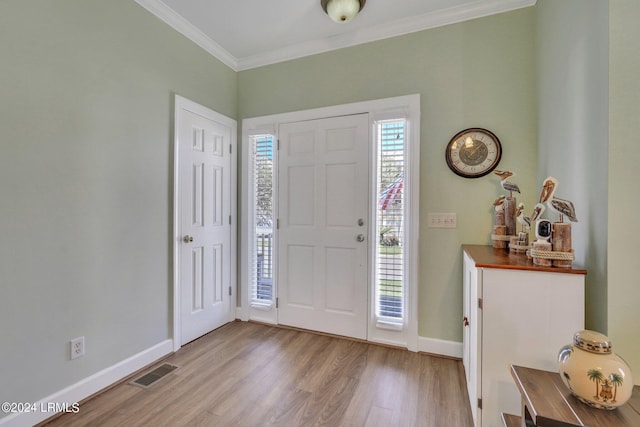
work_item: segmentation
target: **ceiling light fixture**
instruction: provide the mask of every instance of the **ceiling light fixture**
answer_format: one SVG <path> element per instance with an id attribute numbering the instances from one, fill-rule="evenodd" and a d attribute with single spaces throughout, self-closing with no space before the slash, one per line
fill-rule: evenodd
<path id="1" fill-rule="evenodd" d="M 351 21 L 364 7 L 366 0 L 321 0 L 321 5 L 323 9 L 332 20 L 338 23 L 347 23 Z"/>

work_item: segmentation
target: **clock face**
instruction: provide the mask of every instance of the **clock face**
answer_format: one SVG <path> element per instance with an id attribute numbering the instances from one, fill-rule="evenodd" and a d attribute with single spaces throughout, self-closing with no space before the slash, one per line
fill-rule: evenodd
<path id="1" fill-rule="evenodd" d="M 486 175 L 496 168 L 500 160 L 502 154 L 500 141 L 493 133 L 485 129 L 477 128 L 470 128 L 460 132 L 453 137 L 447 146 L 445 156 L 448 165 L 453 172 L 463 177 L 472 178 L 476 178 Z"/>

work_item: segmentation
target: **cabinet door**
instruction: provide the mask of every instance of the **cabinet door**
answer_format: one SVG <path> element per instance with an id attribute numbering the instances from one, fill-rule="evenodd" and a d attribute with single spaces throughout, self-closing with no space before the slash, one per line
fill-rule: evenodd
<path id="1" fill-rule="evenodd" d="M 475 261 L 465 253 L 464 257 L 463 280 L 463 363 L 465 372 L 471 410 L 475 426 L 480 426 L 481 411 L 478 406 L 478 399 L 480 396 L 480 388 L 481 384 L 480 377 L 481 373 L 478 369 L 481 358 L 480 341 L 482 322 L 481 312 L 478 309 L 478 298 L 481 293 L 482 283 L 482 270 L 475 267 Z"/>
<path id="2" fill-rule="evenodd" d="M 574 333 L 584 327 L 584 275 L 496 269 L 482 269 L 482 280 L 482 365 L 482 427 L 502 426 L 499 412 L 520 413 L 520 396 L 509 372 L 510 363 L 533 368 L 555 371 L 558 351 L 562 346 L 571 342 Z"/>
<path id="3" fill-rule="evenodd" d="M 469 383 L 470 377 L 470 358 L 471 357 L 470 350 L 470 306 L 471 268 L 475 269 L 473 262 L 466 253 L 464 253 L 463 280 L 463 364 L 466 376 L 466 382 Z"/>

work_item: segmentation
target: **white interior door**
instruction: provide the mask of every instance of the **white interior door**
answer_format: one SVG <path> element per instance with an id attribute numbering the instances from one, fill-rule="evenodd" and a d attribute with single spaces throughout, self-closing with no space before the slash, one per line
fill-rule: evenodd
<path id="1" fill-rule="evenodd" d="M 362 339 L 367 338 L 368 276 L 368 162 L 369 120 L 367 114 L 354 115 L 284 124 L 279 129 L 279 249 L 278 323 Z"/>
<path id="2" fill-rule="evenodd" d="M 231 162 L 232 124 L 216 120 L 216 113 L 196 105 L 194 109 L 189 103 L 187 107 L 177 109 L 176 133 L 177 137 L 177 191 L 179 195 L 177 226 L 178 287 L 180 322 L 179 328 L 181 345 L 189 342 L 234 319 L 231 300 L 231 193 Z"/>

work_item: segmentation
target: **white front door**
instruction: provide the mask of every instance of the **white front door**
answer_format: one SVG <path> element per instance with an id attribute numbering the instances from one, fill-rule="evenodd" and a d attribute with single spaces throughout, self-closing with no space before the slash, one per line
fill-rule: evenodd
<path id="1" fill-rule="evenodd" d="M 226 120 L 218 120 L 217 113 L 180 98 L 176 110 L 177 177 L 176 190 L 178 194 L 177 243 L 177 272 L 179 304 L 175 304 L 180 312 L 180 344 L 185 344 L 232 320 L 234 316 L 231 299 L 231 159 L 230 148 L 232 140 L 233 125 Z"/>
<path id="2" fill-rule="evenodd" d="M 367 114 L 354 115 L 284 124 L 279 127 L 279 252 L 278 323 L 293 326 L 362 339 L 367 339 L 368 289 L 367 285 L 368 263 L 368 173 L 369 119 Z"/>

